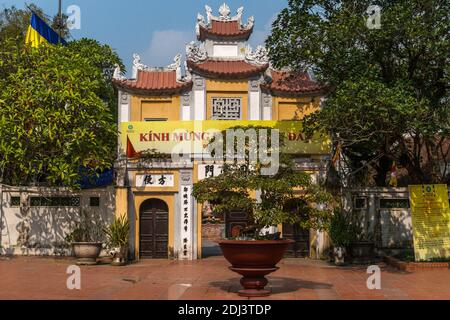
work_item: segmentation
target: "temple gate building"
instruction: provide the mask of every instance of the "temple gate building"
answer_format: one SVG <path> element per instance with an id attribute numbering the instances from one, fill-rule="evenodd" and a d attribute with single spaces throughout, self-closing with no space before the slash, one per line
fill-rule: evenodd
<path id="1" fill-rule="evenodd" d="M 298 123 L 306 115 L 319 110 L 324 90 L 309 73 L 295 74 L 285 70 L 274 70 L 269 62 L 267 50 L 262 46 L 252 49 L 247 43 L 254 29 L 254 17 L 244 19 L 243 8 L 239 8 L 236 15 L 232 16 L 229 7 L 224 3 L 216 16 L 210 7 L 206 6 L 206 16 L 198 14 L 196 28 L 197 40 L 186 45 L 186 61 L 179 53 L 170 66 L 162 68 L 150 67 L 142 63 L 138 54 L 134 55 L 132 78 L 127 79 L 116 70 L 114 82 L 119 92 L 119 159 L 117 163 L 116 214 L 128 213 L 132 226 L 130 248 L 134 259 L 152 258 L 198 259 L 207 254 L 207 245 L 220 238 L 236 235 L 248 223 L 246 214 L 238 212 L 231 213 L 225 217 L 215 217 L 207 206 L 196 202 L 191 195 L 193 184 L 202 179 L 220 174 L 220 164 L 205 161 L 199 152 L 193 152 L 191 158 L 178 161 L 161 155 L 173 153 L 177 142 L 192 140 L 204 144 L 208 137 L 207 131 L 214 128 L 221 130 L 234 125 L 255 124 L 281 127 L 289 121 Z M 317 180 L 324 175 L 330 150 L 328 145 L 322 141 L 304 141 L 299 131 L 289 132 L 289 139 L 301 146 L 295 150 L 297 169 L 309 172 Z M 311 230 L 300 230 L 292 226 L 277 226 L 284 236 L 296 240 L 289 253 L 293 256 L 317 256 L 325 244 L 322 234 Z M 149 162 L 143 157 L 132 157 L 146 150 L 153 151 L 153 159 Z"/>

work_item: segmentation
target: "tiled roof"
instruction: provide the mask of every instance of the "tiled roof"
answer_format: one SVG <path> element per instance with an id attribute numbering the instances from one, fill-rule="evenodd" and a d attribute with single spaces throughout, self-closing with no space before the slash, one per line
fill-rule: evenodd
<path id="1" fill-rule="evenodd" d="M 253 28 L 246 29 L 241 27 L 239 21 L 217 21 L 213 20 L 208 28 L 203 27 L 205 26 L 200 26 L 200 32 L 198 38 L 200 40 L 204 40 L 210 37 L 225 37 L 229 39 L 238 40 L 248 40 L 252 32 Z"/>
<path id="2" fill-rule="evenodd" d="M 275 93 L 298 94 L 320 92 L 326 88 L 316 81 L 312 80 L 307 73 L 300 73 L 296 74 L 288 72 L 283 72 L 271 70 L 271 75 L 272 81 L 268 83 L 261 86 Z"/>
<path id="3" fill-rule="evenodd" d="M 211 77 L 238 78 L 246 78 L 260 73 L 265 71 L 268 67 L 268 65 L 254 65 L 249 63 L 245 61 L 233 61 L 211 60 L 207 60 L 201 63 L 195 63 L 189 60 L 188 61 L 188 67 L 194 71 L 204 76 Z"/>
<path id="4" fill-rule="evenodd" d="M 144 71 L 140 70 L 136 80 L 128 80 L 122 81 L 118 80 L 114 80 L 114 82 L 117 86 L 128 89 L 133 90 L 152 93 L 153 92 L 157 93 L 161 92 L 166 93 L 175 92 L 179 92 L 192 86 L 192 82 L 185 82 L 185 83 L 177 81 L 176 71 Z"/>

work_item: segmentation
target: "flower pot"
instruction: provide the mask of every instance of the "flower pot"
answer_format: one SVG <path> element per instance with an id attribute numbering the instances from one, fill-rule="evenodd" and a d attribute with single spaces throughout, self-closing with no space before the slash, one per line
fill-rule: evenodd
<path id="1" fill-rule="evenodd" d="M 127 258 L 128 252 L 128 247 L 126 246 L 122 246 L 124 247 L 115 248 L 110 251 L 110 255 L 112 256 L 112 260 L 111 265 L 116 266 L 122 266 L 126 265 L 128 260 Z"/>
<path id="2" fill-rule="evenodd" d="M 73 243 L 73 249 L 75 256 L 77 259 L 77 265 L 97 265 L 97 258 L 99 257 L 102 247 L 102 242 L 79 242 L 77 243 Z"/>
<path id="3" fill-rule="evenodd" d="M 240 296 L 249 297 L 261 297 L 270 295 L 270 291 L 264 289 L 268 282 L 265 276 L 279 269 L 276 265 L 282 258 L 288 246 L 294 242 L 291 240 L 260 241 L 237 241 L 227 240 L 218 242 L 226 260 L 231 264 L 230 270 L 243 276 L 240 282 L 244 289 L 238 292 Z"/>
<path id="4" fill-rule="evenodd" d="M 346 250 L 344 247 L 336 247 L 333 249 L 334 255 L 334 261 L 335 265 L 341 266 L 345 264 L 345 260 Z"/>

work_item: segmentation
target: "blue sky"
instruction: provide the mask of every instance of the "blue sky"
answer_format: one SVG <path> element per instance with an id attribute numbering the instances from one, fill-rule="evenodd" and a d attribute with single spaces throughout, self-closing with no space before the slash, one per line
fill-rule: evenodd
<path id="1" fill-rule="evenodd" d="M 89 37 L 110 45 L 117 51 L 127 67 L 127 72 L 131 68 L 132 53 L 140 53 L 143 63 L 152 66 L 164 66 L 170 64 L 174 56 L 179 52 L 184 53 L 185 44 L 195 39 L 195 26 L 197 13 L 205 14 L 204 5 L 208 4 L 216 14 L 224 0 L 85 0 L 63 0 L 63 12 L 71 5 L 78 5 L 81 10 L 81 30 L 71 30 L 73 38 Z M 287 0 L 228 0 L 227 3 L 234 14 L 239 6 L 244 6 L 244 17 L 245 21 L 251 14 L 255 16 L 255 29 L 249 44 L 255 46 L 262 43 L 269 32 L 271 23 L 281 9 L 287 6 Z M 58 0 L 0 0 L 0 9 L 14 5 L 22 9 L 25 3 L 34 3 L 43 8 L 47 15 L 55 15 L 58 7 Z"/>

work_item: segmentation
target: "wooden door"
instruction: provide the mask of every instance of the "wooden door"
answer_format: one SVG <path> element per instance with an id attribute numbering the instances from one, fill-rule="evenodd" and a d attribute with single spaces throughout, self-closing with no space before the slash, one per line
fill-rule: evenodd
<path id="1" fill-rule="evenodd" d="M 147 259 L 168 259 L 168 206 L 164 201 L 157 199 L 151 199 L 146 201 L 141 205 L 140 212 L 140 258 Z"/>
<path id="2" fill-rule="evenodd" d="M 309 257 L 309 230 L 305 230 L 296 225 L 283 224 L 283 238 L 287 239 L 294 240 L 294 243 L 289 246 L 286 252 L 285 256 L 288 257 L 298 258 L 303 257 Z"/>

